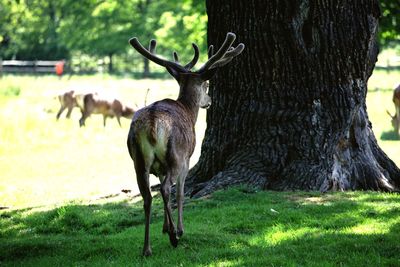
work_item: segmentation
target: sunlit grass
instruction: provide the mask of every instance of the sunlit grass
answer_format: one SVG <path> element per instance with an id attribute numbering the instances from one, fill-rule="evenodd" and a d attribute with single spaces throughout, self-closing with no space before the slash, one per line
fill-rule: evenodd
<path id="1" fill-rule="evenodd" d="M 185 234 L 176 249 L 170 245 L 167 236 L 161 234 L 163 219 L 163 210 L 160 197 L 156 196 L 153 202 L 151 232 L 153 256 L 149 258 L 140 257 L 144 231 L 143 222 L 142 201 L 121 196 L 97 201 L 76 202 L 60 206 L 4 212 L 0 213 L 0 260 L 3 266 L 73 266 L 77 265 L 94 266 L 295 266 L 398 266 L 400 262 L 399 250 L 400 226 L 400 196 L 395 194 L 368 192 L 353 192 L 324 194 L 312 192 L 265 192 L 251 193 L 245 188 L 238 188 L 219 192 L 206 199 L 189 201 L 185 208 Z"/>
<path id="2" fill-rule="evenodd" d="M 115 119 L 107 119 L 107 127 L 103 127 L 101 115 L 94 115 L 86 121 L 86 128 L 79 128 L 78 121 L 80 117 L 79 109 L 75 109 L 70 120 L 65 119 L 66 111 L 58 122 L 55 118 L 59 105 L 56 95 L 63 90 L 71 89 L 80 90 L 94 90 L 110 95 L 115 95 L 127 104 L 135 108 L 143 107 L 148 87 L 147 104 L 165 98 L 175 98 L 178 93 L 178 86 L 174 80 L 135 80 L 128 78 L 121 78 L 96 76 L 72 77 L 69 81 L 66 76 L 61 80 L 51 76 L 4 76 L 0 81 L 0 206 L 15 208 L 48 204 L 76 198 L 102 196 L 119 192 L 123 189 L 137 190 L 133 165 L 126 148 L 126 140 L 130 121 L 123 118 L 121 128 Z M 204 110 L 200 114 L 201 121 L 198 125 L 198 139 L 201 140 L 205 127 Z M 7 93 L 9 88 L 19 88 L 19 93 Z M 192 162 L 199 154 L 199 145 Z"/>
<path id="3" fill-rule="evenodd" d="M 375 69 L 373 73 L 368 82 L 368 86 L 369 90 L 375 91 L 376 90 L 392 90 L 397 87 L 400 83 L 400 70 L 395 71 L 397 70 L 388 71 L 380 69 Z"/>
<path id="4" fill-rule="evenodd" d="M 400 85 L 400 71 L 394 71 L 390 72 L 382 71 L 375 71 L 369 82 L 369 88 L 375 88 L 378 90 L 370 90 L 367 95 L 367 109 L 369 117 L 372 123 L 373 130 L 380 146 L 393 161 L 400 167 L 400 141 L 394 132 L 394 130 L 391 124 L 391 119 L 387 113 L 388 110 L 393 115 L 395 111 L 393 101 L 392 103 L 393 90 L 395 86 Z"/>
<path id="5" fill-rule="evenodd" d="M 126 140 L 130 121 L 122 118 L 122 127 L 118 126 L 116 120 L 108 119 L 107 127 L 103 129 L 101 116 L 95 115 L 88 119 L 86 128 L 80 129 L 78 123 L 80 112 L 75 108 L 71 120 L 64 119 L 65 113 L 57 123 L 55 115 L 59 107 L 58 101 L 55 97 L 60 91 L 69 89 L 82 90 L 94 90 L 117 96 L 127 104 L 136 108 L 144 106 L 147 89 L 151 89 L 147 97 L 147 104 L 166 97 L 175 98 L 178 93 L 178 86 L 174 80 L 135 80 L 130 78 L 116 77 L 105 75 L 64 77 L 60 80 L 52 76 L 16 76 L 6 75 L 0 81 L 0 206 L 14 208 L 41 205 L 79 198 L 88 198 L 113 194 L 125 189 L 137 190 L 133 165 L 127 153 Z M 391 88 L 400 78 L 400 71 L 390 72 L 378 70 L 370 79 L 367 99 L 368 111 L 378 142 L 391 159 L 400 165 L 400 140 L 387 140 L 386 136 L 393 131 L 386 109 L 393 113 L 392 92 Z M 196 127 L 198 144 L 194 155 L 191 160 L 192 166 L 199 156 L 201 142 L 206 127 L 204 110 L 202 110 Z"/>

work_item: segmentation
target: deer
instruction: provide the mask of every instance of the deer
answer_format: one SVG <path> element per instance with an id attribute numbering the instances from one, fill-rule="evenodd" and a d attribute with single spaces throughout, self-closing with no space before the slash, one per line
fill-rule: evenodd
<path id="1" fill-rule="evenodd" d="M 388 115 L 391 117 L 391 122 L 396 134 L 399 135 L 400 135 L 399 129 L 400 127 L 400 84 L 398 87 L 394 89 L 393 96 L 392 100 L 395 106 L 395 114 L 393 115 L 387 110 Z"/>
<path id="2" fill-rule="evenodd" d="M 79 105 L 77 101 L 77 96 L 75 91 L 74 90 L 70 90 L 58 95 L 58 98 L 61 106 L 56 116 L 57 121 L 66 108 L 67 110 L 66 118 L 70 119 L 71 113 L 74 107 L 79 107 Z"/>
<path id="3" fill-rule="evenodd" d="M 208 52 L 208 61 L 197 71 L 190 70 L 197 64 L 199 56 L 199 47 L 193 42 L 194 58 L 185 65 L 181 65 L 178 55 L 174 50 L 173 55 L 173 61 L 164 59 L 155 54 L 156 40 L 151 40 L 147 50 L 136 37 L 129 40 L 130 45 L 144 57 L 157 64 L 164 67 L 179 84 L 179 94 L 177 100 L 167 99 L 157 101 L 137 111 L 132 120 L 127 141 L 128 150 L 134 164 L 139 190 L 142 197 L 145 219 L 145 232 L 142 256 L 150 256 L 152 252 L 150 243 L 149 230 L 152 199 L 149 182 L 149 174 L 153 174 L 159 178 L 161 185 L 160 190 L 164 206 L 164 219 L 162 233 L 168 233 L 170 244 L 176 248 L 184 232 L 183 219 L 184 184 L 189 168 L 189 160 L 193 153 L 196 144 L 195 131 L 195 125 L 200 108 L 208 108 L 211 104 L 211 98 L 207 92 L 207 81 L 213 77 L 218 69 L 227 64 L 242 52 L 245 46 L 241 43 L 235 47 L 231 47 L 236 37 L 235 33 L 228 32 L 224 41 L 219 50 L 214 55 L 214 46 L 210 46 Z M 170 197 L 171 187 L 176 182 L 176 198 L 178 214 L 177 227 L 175 226 L 169 201 Z"/>
<path id="4" fill-rule="evenodd" d="M 106 119 L 109 117 L 113 118 L 115 116 L 117 119 L 119 126 L 121 127 L 120 117 L 124 117 L 131 120 L 135 112 L 134 109 L 125 105 L 119 100 L 115 98 L 111 99 L 104 98 L 99 95 L 95 93 L 89 93 L 84 95 L 83 100 L 82 116 L 79 121 L 80 127 L 85 126 L 85 122 L 88 117 L 92 114 L 103 114 L 103 126 L 106 127 Z"/>

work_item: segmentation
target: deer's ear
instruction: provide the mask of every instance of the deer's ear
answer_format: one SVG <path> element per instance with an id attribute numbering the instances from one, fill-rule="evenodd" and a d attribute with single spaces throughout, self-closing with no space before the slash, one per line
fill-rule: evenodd
<path id="1" fill-rule="evenodd" d="M 216 73 L 218 69 L 219 68 L 214 68 L 210 70 L 208 70 L 206 71 L 201 73 L 200 76 L 202 80 L 206 81 L 211 79 Z"/>
<path id="2" fill-rule="evenodd" d="M 172 68 L 168 66 L 166 66 L 167 71 L 178 81 L 179 81 L 179 72 L 173 68 Z"/>

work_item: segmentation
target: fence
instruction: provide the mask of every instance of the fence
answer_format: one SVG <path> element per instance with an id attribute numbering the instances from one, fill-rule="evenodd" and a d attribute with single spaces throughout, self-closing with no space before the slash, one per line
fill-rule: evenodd
<path id="1" fill-rule="evenodd" d="M 10 60 L 0 60 L 0 77 L 4 74 L 56 74 L 56 64 L 61 61 L 40 60 L 32 61 Z M 74 60 L 64 61 L 63 74 L 71 75 L 80 74 L 108 73 L 109 69 L 109 62 L 104 61 L 104 59 L 96 59 L 87 57 L 83 57 L 78 60 Z M 143 77 L 143 59 L 134 57 L 126 58 L 120 57 L 113 61 L 113 74 L 128 74 L 139 77 Z M 150 66 L 150 77 L 168 77 L 164 69 L 154 64 Z"/>
<path id="2" fill-rule="evenodd" d="M 9 60 L 3 60 L 5 61 L 0 60 L 0 75 L 3 73 L 55 73 L 55 65 L 60 61 L 40 61 L 42 60 L 35 61 L 31 61 Z"/>
<path id="3" fill-rule="evenodd" d="M 40 60 L 34 61 L 6 60 L 0 60 L 0 76 L 4 73 L 29 73 L 33 74 L 38 73 L 55 73 L 55 66 L 59 61 Z M 69 63 L 64 70 L 64 72 L 73 73 L 94 73 L 99 72 L 101 73 L 106 72 L 106 65 L 104 62 L 100 62 L 94 63 L 94 66 L 87 67 L 85 64 L 69 62 Z M 400 69 L 400 57 L 391 57 L 385 60 L 378 61 L 376 65 L 376 69 L 384 69 L 388 71 L 398 69 Z M 132 73 L 141 74 L 142 65 L 136 61 L 136 64 L 130 63 L 129 66 L 129 72 Z M 160 75 L 159 70 L 155 69 L 153 74 Z"/>
<path id="4" fill-rule="evenodd" d="M 375 66 L 376 69 L 383 69 L 388 71 L 392 70 L 396 70 L 400 69 L 400 57 L 398 56 L 392 56 L 394 57 L 390 57 L 383 60 L 379 60 L 378 61 Z M 379 59 L 379 57 L 377 58 Z"/>

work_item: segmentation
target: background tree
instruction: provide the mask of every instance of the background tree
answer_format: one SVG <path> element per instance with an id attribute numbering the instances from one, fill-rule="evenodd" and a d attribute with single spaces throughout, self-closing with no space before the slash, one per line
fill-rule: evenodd
<path id="1" fill-rule="evenodd" d="M 132 52 L 128 44 L 127 40 L 134 35 L 146 40 L 155 38 L 164 43 L 159 52 L 163 55 L 172 48 L 178 51 L 183 58 L 189 57 L 192 53 L 190 44 L 186 46 L 187 42 L 186 38 L 198 43 L 204 50 L 206 46 L 205 40 L 207 19 L 203 0 L 179 0 L 164 1 L 142 0 L 116 0 L 112 1 L 94 0 L 84 0 L 80 1 L 68 0 L 52 0 L 46 1 L 32 0 L 18 1 L 0 0 L 0 58 L 7 59 L 11 58 L 28 60 L 43 59 L 72 59 L 79 62 L 87 56 L 94 66 L 98 65 L 96 61 L 101 60 L 107 63 L 109 72 L 115 71 L 115 61 L 119 62 L 123 61 L 131 67 L 127 70 L 132 71 L 132 65 L 138 65 L 142 66 L 144 76 L 150 76 L 150 69 L 147 59 L 142 62 L 142 58 Z"/>
<path id="2" fill-rule="evenodd" d="M 67 45 L 70 51 L 77 52 L 91 56 L 95 59 L 100 58 L 107 58 L 108 68 L 109 73 L 114 71 L 113 62 L 114 56 L 126 53 L 127 46 L 126 36 L 129 36 L 132 29 L 131 17 L 133 12 L 132 1 L 128 0 L 108 1 L 93 1 L 87 0 L 79 3 L 71 3 L 69 10 L 69 15 L 65 22 L 60 29 L 63 34 L 63 40 Z"/>
<path id="3" fill-rule="evenodd" d="M 11 6 L 7 4 L 8 0 L 0 0 L 0 22 L 1 20 L 0 27 L 0 58 L 4 58 L 8 56 L 8 54 L 12 54 L 8 51 L 7 51 L 10 44 L 10 37 L 12 29 L 12 17 Z"/>
<path id="4" fill-rule="evenodd" d="M 1 30 L 1 46 L 0 57 L 5 58 L 13 58 L 22 60 L 43 59 L 58 59 L 68 57 L 68 52 L 66 48 L 59 40 L 59 35 L 57 30 L 63 17 L 63 10 L 65 10 L 64 2 L 52 0 L 47 1 L 31 0 L 29 1 L 3 1 L 0 10 L 2 20 L 0 28 Z"/>
<path id="5" fill-rule="evenodd" d="M 381 46 L 383 47 L 399 45 L 400 43 L 400 1 L 394 0 L 381 0 L 380 2 L 382 13 L 379 25 L 380 32 L 379 36 Z"/>
<path id="6" fill-rule="evenodd" d="M 288 1 L 275 0 L 216 1 L 207 0 L 208 26 L 208 44 L 221 44 L 227 31 L 236 32 L 238 41 L 246 43 L 246 50 L 231 64 L 218 72 L 210 87 L 213 104 L 207 114 L 207 128 L 199 162 L 191 171 L 187 183 L 187 192 L 199 197 L 222 187 L 245 183 L 260 188 L 280 190 L 296 189 L 305 190 L 351 190 L 356 189 L 397 190 L 400 185 L 400 171 L 378 146 L 368 119 L 365 102 L 367 90 L 367 82 L 372 72 L 377 56 L 376 38 L 380 13 L 378 0 L 310 1 L 306 0 Z"/>
<path id="7" fill-rule="evenodd" d="M 46 1 L 34 0 L 0 0 L 0 59 L 23 59 L 28 60 L 43 59 L 58 59 L 62 58 L 79 62 L 87 58 L 95 67 L 98 60 L 106 62 L 110 71 L 116 70 L 123 71 L 141 70 L 145 76 L 149 76 L 151 70 L 147 60 L 144 60 L 131 50 L 126 40 L 135 35 L 144 40 L 155 38 L 166 45 L 160 46 L 159 52 L 170 58 L 169 50 L 173 49 L 179 52 L 182 58 L 190 57 L 191 52 L 191 46 L 186 44 L 189 39 L 199 45 L 201 50 L 206 49 L 206 27 L 205 0 L 173 0 L 165 1 L 143 0 L 115 0 L 111 1 L 97 0 L 50 0 Z M 400 41 L 400 2 L 396 0 L 380 0 L 382 12 L 379 35 L 381 47 L 397 46 Z M 160 71 L 157 67 L 152 70 Z"/>
<path id="8" fill-rule="evenodd" d="M 180 57 L 190 59 L 193 53 L 191 45 L 187 45 L 187 40 L 194 42 L 202 49 L 206 49 L 206 27 L 207 17 L 205 13 L 205 8 L 203 0 L 187 0 L 159 1 L 143 0 L 138 2 L 137 9 L 139 11 L 137 19 L 133 20 L 133 30 L 131 34 L 134 34 L 142 40 L 148 40 L 156 38 L 158 42 L 164 44 L 158 48 L 158 53 L 162 54 L 166 57 L 171 57 L 171 50 L 177 51 Z M 143 76 L 148 77 L 150 73 L 149 60 L 143 57 Z M 202 57 L 203 61 L 206 58 Z"/>

